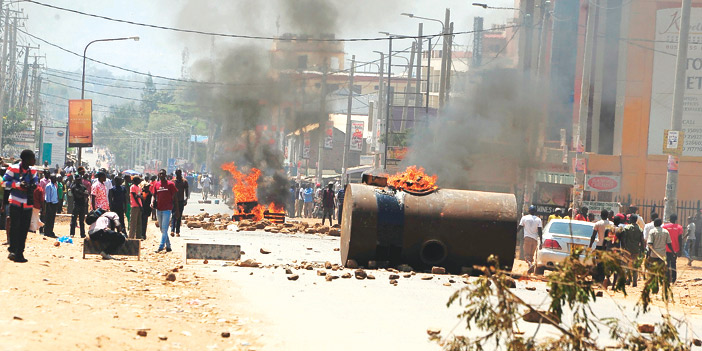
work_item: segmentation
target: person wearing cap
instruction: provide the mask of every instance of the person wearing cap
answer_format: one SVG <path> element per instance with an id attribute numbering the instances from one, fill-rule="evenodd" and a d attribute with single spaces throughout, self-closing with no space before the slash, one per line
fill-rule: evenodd
<path id="1" fill-rule="evenodd" d="M 534 255 L 538 247 L 541 250 L 542 243 L 543 227 L 542 220 L 536 214 L 537 210 L 536 206 L 531 205 L 528 210 L 528 214 L 522 217 L 519 223 L 518 230 L 523 230 L 524 236 L 523 251 L 524 249 L 524 256 L 529 268 L 528 272 L 533 272 L 534 268 Z"/>
<path id="2" fill-rule="evenodd" d="M 551 214 L 548 218 L 547 223 L 554 219 L 562 219 L 562 209 L 560 208 L 556 208 L 553 214 Z"/>

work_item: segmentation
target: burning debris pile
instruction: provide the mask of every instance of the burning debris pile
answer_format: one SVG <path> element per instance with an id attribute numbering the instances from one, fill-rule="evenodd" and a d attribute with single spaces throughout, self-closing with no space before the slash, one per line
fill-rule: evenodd
<path id="1" fill-rule="evenodd" d="M 211 215 L 207 212 L 196 215 L 183 215 L 182 219 L 184 224 L 190 229 L 197 228 L 201 228 L 207 230 L 227 230 L 228 225 L 235 223 L 230 220 L 231 216 L 224 214 L 217 214 Z"/>
<path id="2" fill-rule="evenodd" d="M 429 176 L 425 173 L 424 168 L 415 166 L 409 166 L 405 171 L 396 174 L 389 177 L 387 183 L 388 186 L 396 190 L 400 190 L 412 193 L 428 193 L 437 190 L 438 186 L 436 185 L 437 179 L 436 175 Z"/>
<path id="3" fill-rule="evenodd" d="M 259 204 L 257 195 L 258 185 L 258 180 L 261 175 L 261 171 L 253 167 L 247 175 L 238 170 L 234 162 L 232 162 L 222 165 L 222 169 L 227 171 L 232 175 L 233 181 L 233 186 L 232 188 L 235 201 L 235 206 L 233 218 L 235 221 L 250 220 L 256 222 L 262 221 L 265 218 L 276 223 L 283 223 L 285 220 L 285 210 L 282 205 L 278 205 L 272 202 L 267 206 Z"/>

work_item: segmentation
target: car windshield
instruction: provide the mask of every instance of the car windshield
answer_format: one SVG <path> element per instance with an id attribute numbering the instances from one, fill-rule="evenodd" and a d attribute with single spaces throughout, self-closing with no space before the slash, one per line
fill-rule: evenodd
<path id="1" fill-rule="evenodd" d="M 564 222 L 555 222 L 550 225 L 548 232 L 553 234 L 557 234 L 570 235 L 572 227 L 572 232 L 573 236 L 588 238 L 590 238 L 593 230 L 593 226 L 589 225 L 579 224 L 575 222 L 570 223 Z"/>

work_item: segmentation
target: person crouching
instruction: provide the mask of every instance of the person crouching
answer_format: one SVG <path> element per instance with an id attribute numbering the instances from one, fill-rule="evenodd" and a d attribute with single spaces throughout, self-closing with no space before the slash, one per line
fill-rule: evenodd
<path id="1" fill-rule="evenodd" d="M 91 240 L 99 242 L 103 244 L 104 248 L 100 253 L 103 259 L 108 260 L 116 259 L 111 256 L 126 240 L 125 236 L 117 231 L 122 231 L 122 225 L 120 222 L 118 214 L 113 212 L 108 212 L 98 207 L 98 209 L 89 213 L 85 220 L 90 226 L 88 236 L 85 240 Z"/>

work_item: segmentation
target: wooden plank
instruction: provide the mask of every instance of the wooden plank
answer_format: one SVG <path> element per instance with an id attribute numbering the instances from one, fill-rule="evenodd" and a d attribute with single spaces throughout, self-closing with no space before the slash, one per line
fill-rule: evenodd
<path id="1" fill-rule="evenodd" d="M 113 255 L 133 256 L 137 256 L 140 261 L 140 248 L 141 240 L 133 239 L 127 239 L 123 245 L 121 245 Z M 103 251 L 104 245 L 100 242 L 92 240 L 83 240 L 83 259 L 88 254 L 98 254 Z"/>
<path id="2" fill-rule="evenodd" d="M 241 259 L 241 249 L 240 245 L 216 244 L 194 243 L 186 243 L 186 259 L 197 259 L 220 260 L 230 260 L 232 261 Z"/>

